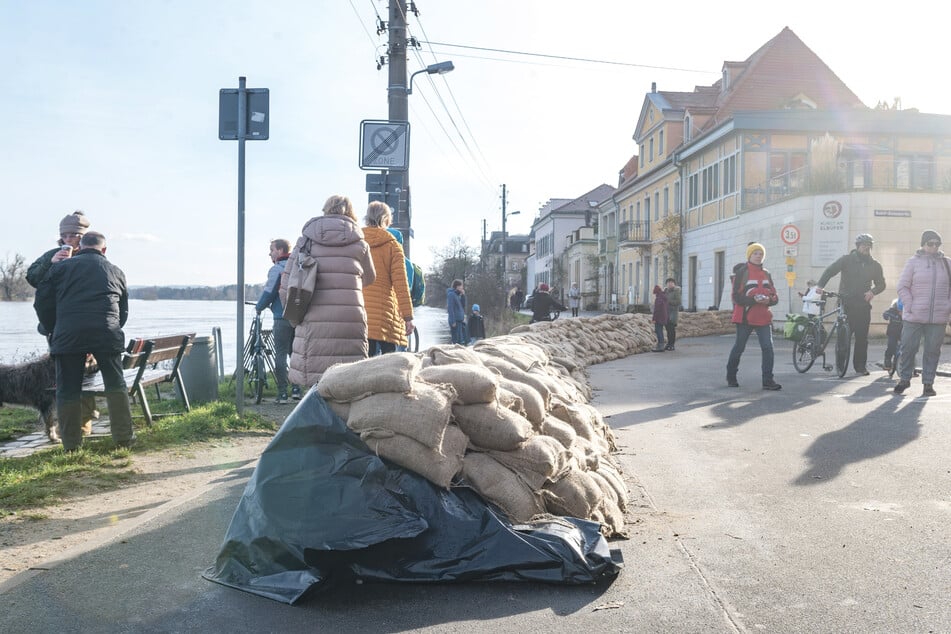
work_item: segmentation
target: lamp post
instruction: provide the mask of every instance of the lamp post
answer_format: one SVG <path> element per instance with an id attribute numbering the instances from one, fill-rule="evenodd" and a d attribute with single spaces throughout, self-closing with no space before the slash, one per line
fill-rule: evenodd
<path id="1" fill-rule="evenodd" d="M 502 265 L 502 277 L 503 291 L 508 292 L 507 284 L 506 251 L 507 242 L 506 229 L 506 221 L 508 216 L 520 215 L 521 211 L 514 211 L 510 213 L 506 213 L 506 185 L 502 184 L 502 236 L 501 247 L 502 255 L 501 259 Z"/>

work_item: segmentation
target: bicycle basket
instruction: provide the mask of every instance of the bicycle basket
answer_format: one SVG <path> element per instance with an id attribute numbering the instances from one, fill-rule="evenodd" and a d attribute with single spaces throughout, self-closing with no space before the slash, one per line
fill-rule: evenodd
<path id="1" fill-rule="evenodd" d="M 784 338 L 794 341 L 799 341 L 805 332 L 809 319 L 806 315 L 798 314 L 787 314 L 784 326 Z"/>

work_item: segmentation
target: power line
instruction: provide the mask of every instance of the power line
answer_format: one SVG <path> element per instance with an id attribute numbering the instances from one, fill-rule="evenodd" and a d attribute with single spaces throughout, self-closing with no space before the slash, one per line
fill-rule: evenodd
<path id="1" fill-rule="evenodd" d="M 587 58 L 582 58 L 567 56 L 492 48 L 427 41 L 423 43 L 431 45 L 499 53 L 564 60 L 589 63 L 613 65 L 661 70 L 710 74 L 717 74 L 711 71 L 652 65 Z"/>

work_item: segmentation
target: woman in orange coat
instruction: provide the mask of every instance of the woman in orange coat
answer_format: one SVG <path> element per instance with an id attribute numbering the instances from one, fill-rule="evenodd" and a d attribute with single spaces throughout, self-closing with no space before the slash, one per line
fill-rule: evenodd
<path id="1" fill-rule="evenodd" d="M 367 316 L 369 356 L 396 351 L 398 346 L 407 347 L 407 336 L 413 332 L 413 311 L 407 279 L 403 249 L 396 239 L 387 229 L 392 221 L 391 209 L 384 203 L 375 200 L 369 204 L 365 218 L 364 239 L 368 243 L 376 274 L 376 280 L 363 288 L 364 300 Z"/>

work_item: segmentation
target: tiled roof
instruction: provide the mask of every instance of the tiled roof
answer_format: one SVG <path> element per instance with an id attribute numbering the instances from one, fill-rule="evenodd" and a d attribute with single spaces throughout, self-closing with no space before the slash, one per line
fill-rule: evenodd
<path id="1" fill-rule="evenodd" d="M 554 212 L 587 212 L 611 196 L 617 190 L 612 186 L 607 184 L 603 184 L 573 200 L 553 209 Z"/>

